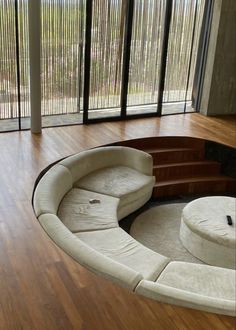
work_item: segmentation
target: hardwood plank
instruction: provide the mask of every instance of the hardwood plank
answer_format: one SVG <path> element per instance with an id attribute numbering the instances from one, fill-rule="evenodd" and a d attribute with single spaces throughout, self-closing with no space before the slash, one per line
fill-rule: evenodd
<path id="1" fill-rule="evenodd" d="M 110 122 L 90 125 L 52 128 L 44 129 L 42 135 L 33 135 L 28 131 L 5 133 L 0 133 L 0 330 L 27 329 L 56 329 L 103 329 L 125 329 L 130 330 L 135 329 L 168 329 L 235 329 L 235 319 L 231 317 L 216 315 L 160 303 L 134 294 L 100 277 L 93 274 L 74 261 L 56 246 L 42 229 L 34 215 L 31 203 L 31 199 L 34 183 L 40 171 L 54 161 L 86 149 L 115 142 L 144 137 L 163 136 L 185 136 L 198 137 L 215 141 L 231 146 L 236 147 L 236 117 L 216 118 L 206 118 L 197 114 L 187 114 L 157 118 L 141 119 L 117 122 Z"/>

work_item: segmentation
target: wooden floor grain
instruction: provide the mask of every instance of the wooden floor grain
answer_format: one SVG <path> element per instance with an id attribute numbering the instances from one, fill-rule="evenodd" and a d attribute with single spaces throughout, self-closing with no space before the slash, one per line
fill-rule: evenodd
<path id="1" fill-rule="evenodd" d="M 106 280 L 93 274 L 76 263 L 55 245 L 42 229 L 34 215 L 31 204 L 32 191 L 35 180 L 41 170 L 51 163 L 61 158 L 85 149 L 122 140 L 151 136 L 157 136 L 184 135 L 204 138 L 217 141 L 236 148 L 236 117 L 208 118 L 195 114 L 169 116 L 155 119 L 141 119 L 129 121 L 44 129 L 42 135 L 32 135 L 29 131 L 0 134 L 0 330 L 31 329 L 47 330 L 56 329 L 114 330 L 123 329 L 134 330 L 153 329 L 199 329 L 236 329 L 235 318 L 216 315 L 159 303 L 134 294 L 113 284 Z"/>

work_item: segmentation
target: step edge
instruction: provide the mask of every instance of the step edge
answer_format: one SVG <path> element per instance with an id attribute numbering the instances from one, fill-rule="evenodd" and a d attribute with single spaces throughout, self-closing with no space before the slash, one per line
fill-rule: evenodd
<path id="1" fill-rule="evenodd" d="M 164 168 L 170 167 L 185 166 L 193 166 L 210 165 L 222 166 L 220 165 L 222 164 L 216 161 L 198 160 L 200 161 L 187 161 L 175 163 L 173 163 L 157 164 L 153 165 L 153 169 Z"/>
<path id="2" fill-rule="evenodd" d="M 182 184 L 186 183 L 186 184 L 190 183 L 209 182 L 213 182 L 215 181 L 222 182 L 224 181 L 233 183 L 234 181 L 236 184 L 236 179 L 231 177 L 223 176 L 198 176 L 194 177 L 191 177 L 183 178 L 176 180 L 166 180 L 160 181 L 155 183 L 154 188 L 157 187 L 165 186 L 170 185 Z"/>

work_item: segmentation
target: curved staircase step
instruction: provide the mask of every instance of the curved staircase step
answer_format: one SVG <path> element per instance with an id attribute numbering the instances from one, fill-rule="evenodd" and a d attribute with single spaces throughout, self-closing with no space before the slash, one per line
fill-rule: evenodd
<path id="1" fill-rule="evenodd" d="M 153 192 L 153 198 L 161 197 L 174 196 L 186 194 L 186 195 L 205 194 L 233 193 L 234 195 L 236 192 L 236 179 L 221 175 L 216 176 L 205 176 L 191 177 L 173 180 L 163 181 L 157 182 L 154 187 Z"/>
<path id="2" fill-rule="evenodd" d="M 126 146 L 142 150 L 150 154 L 153 158 L 153 163 L 154 167 L 153 172 L 157 182 L 152 193 L 154 198 L 186 195 L 211 194 L 236 194 L 236 179 L 222 175 L 220 162 L 205 159 L 206 153 L 205 147 L 207 142 L 203 139 L 195 138 L 184 136 L 158 136 L 156 137 L 148 137 L 113 143 L 113 145 L 117 145 Z"/>
<path id="3" fill-rule="evenodd" d="M 150 137 L 135 139 L 126 141 L 122 141 L 112 144 L 114 145 L 118 144 L 119 145 L 127 146 L 138 149 L 146 151 L 148 149 L 170 148 L 175 148 L 177 147 L 182 148 L 203 149 L 204 149 L 205 145 L 205 140 L 197 138 L 182 136 L 159 136 L 157 137 Z"/>
<path id="4" fill-rule="evenodd" d="M 202 161 L 197 161 L 183 162 L 164 164 L 159 165 L 155 165 L 153 169 L 153 174 L 156 178 L 157 183 L 158 182 L 166 180 L 182 179 L 183 178 L 199 176 L 206 176 L 219 175 L 220 173 L 221 164 L 215 161 L 210 161 L 204 160 Z"/>
<path id="5" fill-rule="evenodd" d="M 204 160 L 204 150 L 200 149 L 186 148 L 163 148 L 159 149 L 154 149 L 144 150 L 147 152 L 152 155 L 154 165 L 158 165 L 165 164 L 181 162 L 196 161 Z"/>

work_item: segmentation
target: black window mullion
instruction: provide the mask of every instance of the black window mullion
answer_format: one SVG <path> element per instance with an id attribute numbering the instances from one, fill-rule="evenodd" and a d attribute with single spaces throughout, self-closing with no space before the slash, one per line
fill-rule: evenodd
<path id="1" fill-rule="evenodd" d="M 88 123 L 89 98 L 90 90 L 90 72 L 91 52 L 91 39 L 92 19 L 92 10 L 93 0 L 87 0 L 86 3 L 86 20 L 85 41 L 85 46 L 84 67 L 84 83 L 83 104 L 83 123 Z"/>
<path id="2" fill-rule="evenodd" d="M 163 97 L 164 90 L 165 84 L 166 66 L 167 62 L 168 46 L 169 36 L 171 21 L 172 13 L 173 1 L 171 0 L 166 0 L 166 8 L 165 12 L 164 29 L 163 36 L 162 49 L 161 58 L 160 75 L 158 92 L 157 111 L 157 115 L 161 116 L 162 111 Z"/>
<path id="3" fill-rule="evenodd" d="M 19 12 L 18 7 L 18 0 L 15 0 L 15 29 L 16 47 L 16 73 L 17 83 L 17 87 L 18 111 L 18 127 L 20 131 L 21 129 L 21 99 L 20 80 L 20 59 L 19 40 L 19 28 L 18 23 L 19 25 L 18 16 Z"/>
<path id="4" fill-rule="evenodd" d="M 134 5 L 134 0 L 126 0 L 126 4 L 127 8 L 126 13 L 127 13 L 125 23 L 124 43 L 123 60 L 122 74 L 121 93 L 121 118 L 126 118 L 127 100 L 128 88 L 129 78 L 130 56 L 131 43 L 132 35 L 133 17 Z"/>

